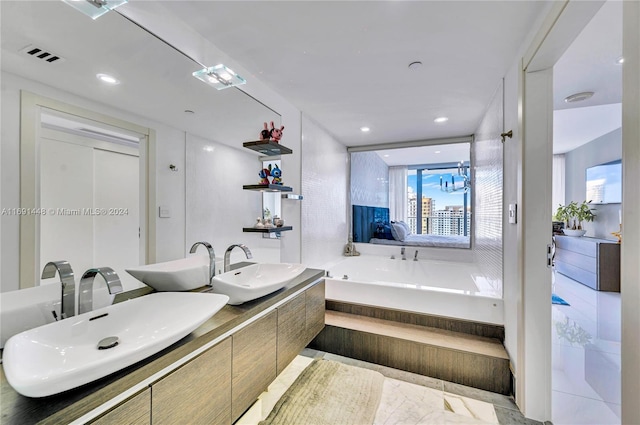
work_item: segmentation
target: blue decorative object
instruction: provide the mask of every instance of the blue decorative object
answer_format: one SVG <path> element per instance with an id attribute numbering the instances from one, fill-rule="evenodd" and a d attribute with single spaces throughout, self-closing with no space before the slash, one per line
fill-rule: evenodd
<path id="1" fill-rule="evenodd" d="M 275 164 L 272 168 L 270 164 L 269 166 L 270 170 L 270 173 L 273 178 L 271 183 L 273 184 L 282 185 L 283 183 L 281 178 L 282 174 L 282 172 L 280 168 L 276 165 Z"/>
<path id="2" fill-rule="evenodd" d="M 570 304 L 563 299 L 557 295 L 552 293 L 552 304 L 563 305 L 569 306 Z"/>
<path id="3" fill-rule="evenodd" d="M 264 168 L 259 172 L 259 177 L 261 178 L 260 182 L 258 184 L 262 185 L 266 185 L 270 184 L 268 177 L 271 177 L 270 169 Z"/>

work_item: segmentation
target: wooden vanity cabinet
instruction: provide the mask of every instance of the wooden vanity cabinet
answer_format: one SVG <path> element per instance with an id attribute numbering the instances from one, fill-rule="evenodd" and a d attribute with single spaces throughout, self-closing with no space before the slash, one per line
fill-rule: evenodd
<path id="1" fill-rule="evenodd" d="M 152 385 L 152 421 L 153 425 L 186 423 L 193 424 L 231 424 L 231 398 L 232 336 L 222 341 L 156 383 Z"/>
<path id="2" fill-rule="evenodd" d="M 232 387 L 232 421 L 236 421 L 257 399 L 260 394 L 276 379 L 277 309 L 272 312 L 241 329 L 233 334 Z"/>
<path id="3" fill-rule="evenodd" d="M 124 425 L 151 425 L 151 390 L 148 388 L 142 392 L 134 396 L 91 423 L 94 425 L 111 425 L 115 424 Z"/>
<path id="4" fill-rule="evenodd" d="M 277 372 L 278 374 L 298 355 L 300 351 L 307 343 L 307 338 L 306 321 L 305 317 L 306 313 L 306 292 L 297 296 L 277 309 L 278 313 L 277 359 Z"/>
<path id="5" fill-rule="evenodd" d="M 306 313 L 306 340 L 301 348 L 303 348 L 307 345 L 321 332 L 325 325 L 325 282 L 323 281 L 313 286 L 306 291 L 305 290 Z"/>
<path id="6" fill-rule="evenodd" d="M 311 287 L 257 320 L 236 331 L 230 336 L 153 384 L 148 388 L 99 418 L 93 423 L 101 425 L 114 424 L 156 425 L 161 424 L 218 424 L 231 425 L 250 407 L 275 379 L 278 375 L 324 327 L 325 307 L 325 284 L 321 282 Z"/>

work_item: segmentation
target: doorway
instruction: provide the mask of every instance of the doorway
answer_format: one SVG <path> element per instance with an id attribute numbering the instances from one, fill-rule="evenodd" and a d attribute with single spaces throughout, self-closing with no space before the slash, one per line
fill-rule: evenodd
<path id="1" fill-rule="evenodd" d="M 71 126 L 60 127 L 52 125 L 52 117 L 43 112 L 41 117 L 40 144 L 40 207 L 48 213 L 40 217 L 40 232 L 39 271 L 47 262 L 62 259 L 70 262 L 78 274 L 93 267 L 109 266 L 115 270 L 125 287 L 137 287 L 137 281 L 125 272 L 126 268 L 139 265 L 144 259 L 140 250 L 139 140 L 130 140 L 123 135 L 112 134 L 101 139 L 95 138 L 98 133 L 84 132 L 93 137 L 74 133 Z M 52 281 L 48 278 L 42 284 Z"/>

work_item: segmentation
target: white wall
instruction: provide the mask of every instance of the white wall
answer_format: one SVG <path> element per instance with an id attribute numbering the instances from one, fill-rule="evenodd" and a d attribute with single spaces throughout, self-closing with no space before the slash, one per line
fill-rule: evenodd
<path id="1" fill-rule="evenodd" d="M 349 163 L 345 146 L 334 138 L 314 121 L 303 115 L 302 122 L 302 190 L 304 197 L 302 204 L 302 262 L 311 267 L 322 267 L 341 258 L 348 231 L 347 214 L 347 199 Z"/>
<path id="2" fill-rule="evenodd" d="M 244 233 L 242 227 L 252 227 L 256 217 L 261 217 L 262 203 L 262 192 L 241 190 L 243 185 L 255 184 L 259 181 L 258 173 L 261 168 L 261 162 L 255 153 L 244 148 L 236 149 L 208 140 L 188 134 L 186 146 L 186 230 L 186 243 L 183 255 L 187 255 L 192 244 L 199 241 L 206 241 L 212 244 L 217 258 L 223 258 L 226 248 L 233 244 L 243 243 L 249 247 L 253 256 L 253 261 L 262 262 L 280 262 L 280 240 L 264 238 L 258 233 Z M 243 250 L 235 249 L 231 255 L 231 263 L 246 260 Z"/>
<path id="3" fill-rule="evenodd" d="M 588 167 L 620 159 L 622 158 L 622 129 L 619 128 L 565 154 L 565 204 L 573 201 L 580 202 L 584 201 L 586 194 L 585 171 Z M 594 222 L 587 222 L 583 223 L 588 236 L 616 240 L 616 238 L 610 233 L 619 230 L 619 212 L 622 204 L 604 204 L 593 206 L 596 217 Z"/>
<path id="4" fill-rule="evenodd" d="M 502 275 L 502 217 L 503 195 L 503 148 L 500 135 L 503 131 L 503 82 L 501 81 L 495 93 L 475 134 L 472 152 L 474 172 L 474 195 L 475 199 L 473 203 L 474 245 L 478 266 L 495 292 L 501 295 L 503 290 Z"/>

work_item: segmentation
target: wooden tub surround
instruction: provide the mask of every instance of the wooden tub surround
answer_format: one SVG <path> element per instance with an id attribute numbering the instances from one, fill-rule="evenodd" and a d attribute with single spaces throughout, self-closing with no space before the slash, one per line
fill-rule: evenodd
<path id="1" fill-rule="evenodd" d="M 132 366 L 79 388 L 46 398 L 34 399 L 18 395 L 1 374 L 1 424 L 59 424 L 64 423 L 127 424 L 168 424 L 183 423 L 230 424 L 242 415 L 283 369 L 324 327 L 325 306 L 323 270 L 306 269 L 302 274 L 281 290 L 262 298 L 236 306 L 227 305 L 195 331 L 172 346 Z M 146 288 L 118 295 L 116 302 L 150 293 L 150 289 Z M 240 262 L 231 269 L 252 264 Z"/>
<path id="2" fill-rule="evenodd" d="M 504 327 L 496 325 L 470 322 L 462 320 L 370 306 L 327 300 L 325 321 L 326 327 L 312 342 L 311 347 L 323 351 L 382 365 L 506 395 L 511 395 L 511 375 L 508 355 L 503 345 Z"/>

